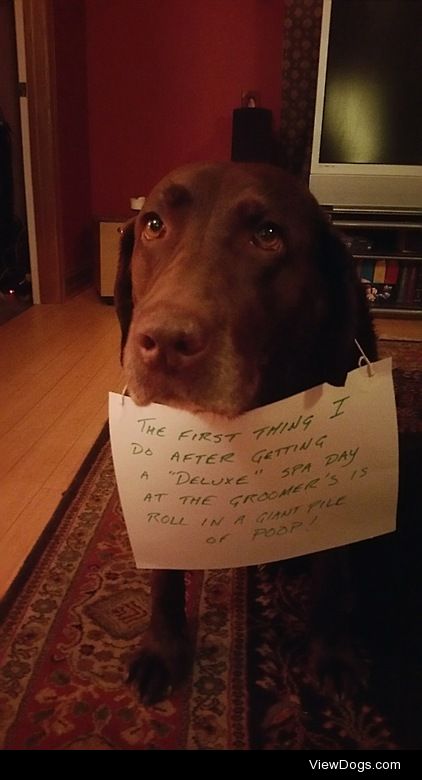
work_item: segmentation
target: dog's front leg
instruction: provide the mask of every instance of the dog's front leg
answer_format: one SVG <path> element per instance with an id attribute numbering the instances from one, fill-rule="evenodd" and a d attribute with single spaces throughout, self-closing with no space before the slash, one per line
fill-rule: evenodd
<path id="1" fill-rule="evenodd" d="M 310 609 L 310 648 L 309 658 L 312 677 L 318 682 L 318 687 L 330 695 L 335 694 L 341 696 L 353 693 L 365 683 L 367 671 L 353 639 L 351 629 L 351 623 L 354 604 L 354 596 L 350 576 L 349 548 L 339 548 L 314 554 L 311 561 L 312 583 L 312 595 Z"/>
<path id="2" fill-rule="evenodd" d="M 129 673 L 129 682 L 135 682 L 139 690 L 141 700 L 146 704 L 153 704 L 166 697 L 172 688 L 183 680 L 190 668 L 192 657 L 192 649 L 188 634 L 185 606 L 185 590 L 184 573 L 180 571 L 155 570 L 151 575 L 151 616 L 149 626 L 144 636 L 141 650 L 131 665 Z"/>

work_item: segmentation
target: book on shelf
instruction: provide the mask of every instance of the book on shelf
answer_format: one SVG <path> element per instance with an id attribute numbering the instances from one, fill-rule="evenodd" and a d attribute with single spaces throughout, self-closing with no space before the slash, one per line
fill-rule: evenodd
<path id="1" fill-rule="evenodd" d="M 418 304 L 418 281 L 421 275 L 421 264 L 416 261 L 403 263 L 403 267 L 400 273 L 397 300 L 397 305 L 407 308 L 421 307 L 421 303 Z"/>
<path id="2" fill-rule="evenodd" d="M 371 306 L 383 307 L 422 308 L 422 262 L 409 260 L 404 261 L 386 258 L 365 259 L 358 262 L 358 271 L 361 281 L 365 287 L 367 298 Z"/>
<path id="3" fill-rule="evenodd" d="M 415 291 L 415 295 L 414 302 L 415 308 L 419 308 L 422 309 L 422 262 L 418 262 L 418 268 L 416 278 Z"/>

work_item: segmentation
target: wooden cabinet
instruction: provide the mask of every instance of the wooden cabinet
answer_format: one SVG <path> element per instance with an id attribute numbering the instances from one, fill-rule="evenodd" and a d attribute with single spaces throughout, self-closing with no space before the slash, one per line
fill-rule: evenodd
<path id="1" fill-rule="evenodd" d="M 127 219 L 120 220 L 103 220 L 99 222 L 98 229 L 98 259 L 96 279 L 97 290 L 100 296 L 106 298 L 113 297 L 115 279 L 117 270 L 121 234 L 120 232 Z"/>
<path id="2" fill-rule="evenodd" d="M 332 208 L 328 211 L 332 223 L 342 235 L 343 239 L 356 260 L 360 277 L 365 285 L 367 296 L 372 308 L 377 314 L 387 316 L 422 316 L 422 210 L 373 210 Z"/>

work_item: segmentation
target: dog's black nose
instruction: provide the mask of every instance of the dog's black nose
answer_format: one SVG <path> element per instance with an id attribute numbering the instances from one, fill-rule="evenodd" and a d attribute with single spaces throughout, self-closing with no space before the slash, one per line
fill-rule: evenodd
<path id="1" fill-rule="evenodd" d="M 161 365 L 175 369 L 187 368 L 199 358 L 206 349 L 209 339 L 206 329 L 198 320 L 190 318 L 183 322 L 151 322 L 142 327 L 139 336 L 139 342 L 142 359 L 144 363 L 152 367 Z"/>

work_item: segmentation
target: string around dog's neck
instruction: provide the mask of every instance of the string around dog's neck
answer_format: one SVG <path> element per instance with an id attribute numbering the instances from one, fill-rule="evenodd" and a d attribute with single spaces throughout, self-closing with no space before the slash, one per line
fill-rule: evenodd
<path id="1" fill-rule="evenodd" d="M 358 366 L 361 367 L 366 364 L 368 368 L 368 373 L 370 377 L 374 376 L 375 372 L 373 366 L 373 365 L 365 353 L 358 341 L 355 338 L 354 341 L 360 353 L 361 353 L 358 362 Z"/>

